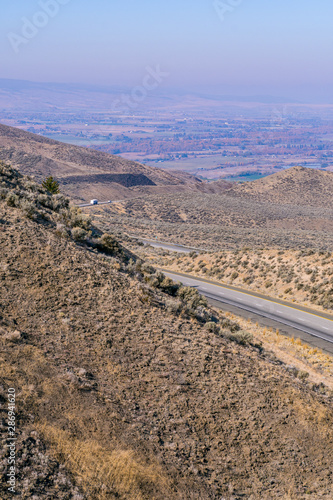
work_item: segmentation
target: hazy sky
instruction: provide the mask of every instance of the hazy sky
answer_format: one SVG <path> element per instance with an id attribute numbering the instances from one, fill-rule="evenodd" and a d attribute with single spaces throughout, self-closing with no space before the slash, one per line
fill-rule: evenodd
<path id="1" fill-rule="evenodd" d="M 333 0 L 219 0 L 163 0 L 3 0 L 0 24 L 2 49 L 0 55 L 1 77 L 45 81 L 138 85 L 147 73 L 146 67 L 160 65 L 161 70 L 170 75 L 162 78 L 164 85 L 184 87 L 209 86 L 263 87 L 271 90 L 301 86 L 329 92 L 333 81 L 332 51 L 333 31 L 332 26 Z"/>

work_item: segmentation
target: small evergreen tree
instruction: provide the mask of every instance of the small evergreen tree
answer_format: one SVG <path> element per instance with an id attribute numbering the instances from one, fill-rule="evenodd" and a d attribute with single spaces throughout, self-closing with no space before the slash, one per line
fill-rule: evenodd
<path id="1" fill-rule="evenodd" d="M 42 186 L 47 190 L 49 194 L 57 194 L 60 192 L 59 183 L 51 176 L 47 177 L 42 183 Z"/>

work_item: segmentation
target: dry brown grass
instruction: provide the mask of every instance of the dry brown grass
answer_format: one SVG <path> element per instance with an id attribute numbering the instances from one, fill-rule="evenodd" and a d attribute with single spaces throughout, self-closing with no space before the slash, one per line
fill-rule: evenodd
<path id="1" fill-rule="evenodd" d="M 20 406 L 20 414 L 25 415 L 29 412 L 42 411 L 41 416 L 30 428 L 37 431 L 49 448 L 49 453 L 70 472 L 83 493 L 90 499 L 103 500 L 107 498 L 137 499 L 160 498 L 160 491 L 170 492 L 170 481 L 157 462 L 147 463 L 146 459 L 130 448 L 124 449 L 114 435 L 102 445 L 99 441 L 100 431 L 94 439 L 94 430 L 101 429 L 106 415 L 101 416 L 96 407 L 96 414 L 87 409 L 83 399 L 75 386 L 68 387 L 66 373 L 57 373 L 54 366 L 50 366 L 41 350 L 33 346 L 15 345 L 11 346 L 12 352 L 8 351 L 8 342 L 0 340 L 5 356 L 1 358 L 0 381 L 6 386 L 14 386 L 18 389 L 17 396 Z M 70 425 L 65 432 L 60 426 L 61 418 L 57 425 L 57 407 L 68 410 L 62 415 Z M 11 362 L 11 355 L 15 356 L 17 363 Z M 120 419 L 115 412 L 110 418 Z M 20 432 L 24 421 L 26 417 L 21 419 Z"/>
<path id="2" fill-rule="evenodd" d="M 231 190 L 216 194 L 189 192 L 178 194 L 171 193 L 158 195 L 137 193 L 139 197 L 111 206 L 88 209 L 93 215 L 97 209 L 99 224 L 103 224 L 105 230 L 117 230 L 122 233 L 163 241 L 216 251 L 223 249 L 234 249 L 249 245 L 257 249 L 265 247 L 304 249 L 310 248 L 331 251 L 333 242 L 332 231 L 333 227 L 332 192 L 324 174 L 307 168 L 303 184 L 297 175 L 297 170 L 291 169 L 285 173 L 292 178 L 287 182 L 288 188 L 274 176 L 266 179 L 275 194 L 264 195 L 265 190 L 257 188 L 256 182 L 246 183 Z M 244 191 L 251 185 L 254 190 L 250 194 Z M 333 174 L 329 175 L 332 183 Z M 321 181 L 316 177 L 322 175 Z"/>
<path id="3" fill-rule="evenodd" d="M 0 201 L 0 219 L 3 225 L 0 235 L 1 259 L 0 267 L 1 327 L 7 334 L 17 329 L 22 334 L 19 340 L 1 334 L 0 385 L 5 393 L 8 386 L 17 388 L 20 432 L 28 434 L 20 451 L 22 457 L 26 449 L 30 450 L 23 464 L 19 485 L 23 492 L 22 498 L 75 498 L 73 483 L 81 487 L 81 496 L 91 499 L 105 497 L 179 500 L 232 498 L 267 499 L 290 497 L 303 498 L 309 491 L 313 498 L 331 498 L 333 451 L 331 400 L 328 394 L 319 394 L 308 382 L 294 377 L 258 348 L 240 345 L 206 328 L 195 319 L 167 310 L 162 300 L 142 301 L 138 277 L 116 268 L 113 260 L 98 252 L 57 235 L 54 227 L 25 218 L 19 209 L 13 208 Z M 57 479 L 61 464 L 72 483 Z M 37 446 L 40 456 L 38 468 L 31 459 Z M 50 467 L 45 475 L 41 469 L 46 461 Z"/>
<path id="4" fill-rule="evenodd" d="M 112 450 L 102 446 L 93 441 L 83 441 L 73 438 L 63 430 L 45 423 L 36 425 L 38 430 L 51 447 L 57 458 L 76 476 L 81 487 L 88 497 L 100 500 L 111 498 L 122 498 L 130 500 L 141 500 L 147 497 L 144 491 L 153 491 L 154 487 L 163 488 L 166 494 L 170 491 L 167 478 L 163 474 L 161 468 L 156 465 L 144 466 L 135 456 L 134 451 L 118 449 Z"/>
<path id="5" fill-rule="evenodd" d="M 318 384 L 323 384 L 331 390 L 333 390 L 333 359 L 332 355 L 327 354 L 318 348 L 314 348 L 298 338 L 291 338 L 281 334 L 278 329 L 276 330 L 272 328 L 262 327 L 258 324 L 227 312 L 225 315 L 233 321 L 237 321 L 242 327 L 252 333 L 256 339 L 261 342 L 266 350 L 272 352 L 287 365 L 295 366 L 299 371 L 303 371 L 309 374 L 309 381 Z"/>
<path id="6" fill-rule="evenodd" d="M 320 171 L 300 166 L 296 166 L 252 182 L 246 182 L 239 185 L 235 186 L 234 191 L 238 196 L 264 201 L 271 201 L 283 205 L 306 205 L 325 208 L 330 205 L 332 201 L 333 183 L 333 172 Z"/>

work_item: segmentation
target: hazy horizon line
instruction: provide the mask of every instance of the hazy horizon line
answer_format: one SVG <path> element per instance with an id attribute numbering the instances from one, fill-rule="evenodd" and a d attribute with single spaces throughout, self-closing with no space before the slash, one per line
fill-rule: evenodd
<path id="1" fill-rule="evenodd" d="M 329 105 L 333 104 L 333 96 L 325 99 L 322 92 L 318 92 L 316 98 L 311 91 L 312 96 L 304 96 L 309 92 L 303 91 L 303 96 L 296 97 L 291 94 L 297 90 L 290 88 L 289 92 L 284 88 L 278 89 L 266 86 L 261 87 L 224 84 L 211 86 L 205 85 L 182 86 L 168 85 L 165 83 L 152 91 L 153 95 L 196 95 L 207 98 L 215 98 L 219 100 L 232 101 L 258 102 L 270 104 L 274 103 L 303 104 L 325 104 Z M 126 84 L 110 84 L 68 81 L 69 82 L 44 81 L 9 78 L 0 78 L 0 89 L 13 90 L 29 90 L 29 88 L 44 86 L 73 89 L 88 91 L 108 92 L 117 91 L 124 91 L 132 88 L 134 85 Z"/>

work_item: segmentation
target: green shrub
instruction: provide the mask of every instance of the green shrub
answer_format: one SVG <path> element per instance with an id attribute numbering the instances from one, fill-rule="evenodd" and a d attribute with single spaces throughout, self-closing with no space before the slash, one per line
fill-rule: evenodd
<path id="1" fill-rule="evenodd" d="M 181 312 L 183 308 L 183 306 L 181 302 L 174 299 L 166 299 L 164 302 L 165 306 L 168 311 L 173 313 L 176 314 Z"/>
<path id="2" fill-rule="evenodd" d="M 190 309 L 196 309 L 200 306 L 207 307 L 208 303 L 206 298 L 199 294 L 197 290 L 195 288 L 183 286 L 180 286 L 178 290 L 177 295 L 189 308 Z"/>
<path id="3" fill-rule="evenodd" d="M 309 373 L 305 371 L 299 370 L 297 373 L 297 377 L 302 380 L 306 380 L 309 376 Z"/>
<path id="4" fill-rule="evenodd" d="M 240 330 L 240 328 L 239 324 L 230 320 L 226 318 L 224 318 L 221 322 L 221 328 L 226 329 L 227 329 L 232 332 L 236 332 Z"/>
<path id="5" fill-rule="evenodd" d="M 24 199 L 23 198 L 20 202 L 20 207 L 21 209 L 28 218 L 33 219 L 36 215 L 36 205 L 32 202 L 28 200 Z"/>
<path id="6" fill-rule="evenodd" d="M 70 201 L 69 199 L 61 194 L 55 194 L 57 195 L 52 195 L 51 200 L 53 210 L 58 212 L 61 210 L 67 209 L 68 211 Z"/>
<path id="7" fill-rule="evenodd" d="M 149 274 L 145 276 L 145 281 L 155 288 L 159 288 L 165 277 L 162 272 L 157 271 L 152 274 Z"/>
<path id="8" fill-rule="evenodd" d="M 20 202 L 19 199 L 19 198 L 15 193 L 11 192 L 9 192 L 6 197 L 6 201 L 8 206 L 13 207 L 18 207 Z"/>
<path id="9" fill-rule="evenodd" d="M 123 252 L 117 240 L 112 236 L 106 233 L 104 233 L 101 237 L 96 240 L 93 241 L 93 246 L 94 246 L 99 250 L 110 255 L 119 255 L 123 254 Z"/>
<path id="10" fill-rule="evenodd" d="M 64 210 L 62 213 L 62 217 L 64 222 L 67 226 L 72 228 L 75 227 L 80 227 L 88 231 L 91 227 L 91 222 L 90 218 L 84 215 L 78 207 L 72 207 L 68 210 Z"/>
<path id="11" fill-rule="evenodd" d="M 213 318 L 212 314 L 210 312 L 206 307 L 202 306 L 200 306 L 196 308 L 187 307 L 186 310 L 187 314 L 195 318 L 199 321 L 203 323 L 205 323 L 212 320 Z"/>
<path id="12" fill-rule="evenodd" d="M 65 224 L 58 223 L 56 227 L 56 234 L 61 237 L 66 238 L 68 238 L 69 234 L 69 231 Z"/>
<path id="13" fill-rule="evenodd" d="M 145 263 L 141 265 L 140 270 L 145 274 L 151 275 L 155 273 L 155 269 L 150 265 L 146 263 Z"/>
<path id="14" fill-rule="evenodd" d="M 0 188 L 0 199 L 6 199 L 8 193 L 8 189 L 4 188 Z"/>
<path id="15" fill-rule="evenodd" d="M 225 331 L 224 336 L 237 343 L 243 345 L 251 344 L 253 341 L 253 336 L 251 333 L 241 330 L 242 331 L 235 332 L 231 332 Z"/>
<path id="16" fill-rule="evenodd" d="M 214 333 L 218 333 L 220 330 L 219 325 L 214 322 L 210 321 L 205 324 L 205 328 L 210 332 Z"/>
<path id="17" fill-rule="evenodd" d="M 76 241 L 81 242 L 86 240 L 88 233 L 85 229 L 83 229 L 80 227 L 75 227 L 71 230 L 72 238 Z"/>
<path id="18" fill-rule="evenodd" d="M 159 287 L 166 293 L 173 296 L 176 294 L 180 286 L 176 283 L 170 278 L 168 277 L 164 277 L 163 281 L 160 283 Z"/>

